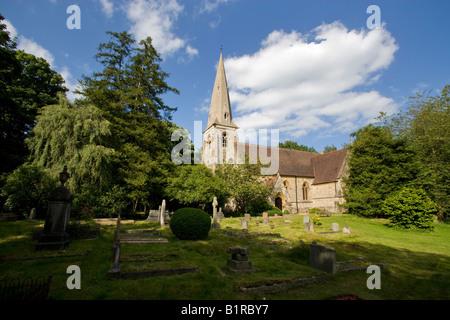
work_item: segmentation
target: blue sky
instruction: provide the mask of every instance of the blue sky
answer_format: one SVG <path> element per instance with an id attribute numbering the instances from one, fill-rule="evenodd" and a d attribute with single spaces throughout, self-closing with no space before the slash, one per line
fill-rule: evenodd
<path id="1" fill-rule="evenodd" d="M 150 35 L 163 58 L 162 69 L 170 74 L 168 84 L 180 90 L 180 95 L 169 94 L 164 97 L 166 104 L 177 107 L 172 119 L 178 125 L 193 131 L 195 121 L 202 121 L 205 130 L 213 84 L 221 46 L 223 51 L 234 121 L 242 130 L 279 129 L 280 141 L 293 140 L 321 151 L 327 145 L 333 144 L 339 148 L 349 141 L 350 133 L 367 124 L 381 111 L 392 113 L 405 107 L 409 98 L 416 92 L 431 89 L 438 93 L 450 81 L 449 42 L 450 26 L 450 0 L 417 1 L 311 0 L 306 1 L 270 0 L 92 0 L 87 1 L 63 0 L 17 0 L 1 2 L 0 11 L 7 20 L 8 30 L 17 37 L 19 48 L 47 59 L 53 69 L 62 74 L 69 88 L 74 89 L 83 74 L 90 75 L 101 67 L 93 58 L 100 43 L 109 41 L 106 31 L 129 31 L 139 40 Z M 66 23 L 71 14 L 66 12 L 69 5 L 77 5 L 81 11 L 81 29 L 68 29 Z M 380 7 L 381 29 L 369 29 L 366 22 L 373 14 L 365 12 L 371 4 Z"/>

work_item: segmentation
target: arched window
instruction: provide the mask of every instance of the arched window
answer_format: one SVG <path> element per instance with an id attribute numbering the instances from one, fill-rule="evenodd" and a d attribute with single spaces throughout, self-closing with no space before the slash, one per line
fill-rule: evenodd
<path id="1" fill-rule="evenodd" d="M 309 186 L 307 182 L 304 182 L 302 188 L 302 199 L 304 200 L 308 200 L 309 198 Z"/>
<path id="2" fill-rule="evenodd" d="M 226 120 L 228 115 L 225 111 L 224 116 L 225 121 Z"/>
<path id="3" fill-rule="evenodd" d="M 286 179 L 283 183 L 287 191 L 289 191 L 289 183 Z"/>
<path id="4" fill-rule="evenodd" d="M 223 132 L 222 137 L 222 145 L 224 148 L 227 147 L 227 137 L 226 132 Z"/>

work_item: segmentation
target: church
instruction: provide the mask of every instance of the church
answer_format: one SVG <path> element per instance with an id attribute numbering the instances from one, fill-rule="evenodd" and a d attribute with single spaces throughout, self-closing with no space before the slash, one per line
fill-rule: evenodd
<path id="1" fill-rule="evenodd" d="M 267 185 L 271 187 L 272 193 L 270 203 L 283 211 L 287 210 L 291 213 L 299 213 L 306 212 L 313 207 L 333 212 L 341 212 L 342 208 L 338 205 L 345 201 L 343 195 L 343 183 L 342 178 L 345 173 L 347 152 L 346 148 L 326 153 L 308 152 L 281 148 L 265 147 L 268 155 L 272 155 L 277 152 L 276 160 L 278 161 L 275 171 L 261 177 Z M 202 163 L 213 170 L 222 163 L 230 163 L 237 164 L 242 163 L 243 157 L 251 155 L 253 150 L 257 150 L 262 147 L 239 142 L 238 127 L 233 121 L 231 106 L 222 53 L 221 52 L 212 94 L 207 126 L 203 133 Z"/>

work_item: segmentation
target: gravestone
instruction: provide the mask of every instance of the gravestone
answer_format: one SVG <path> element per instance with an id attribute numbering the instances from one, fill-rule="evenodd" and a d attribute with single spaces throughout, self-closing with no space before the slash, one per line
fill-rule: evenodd
<path id="1" fill-rule="evenodd" d="M 303 222 L 305 231 L 309 233 L 314 231 L 314 225 L 313 221 L 310 221 L 310 217 L 307 215 L 303 217 Z"/>
<path id="2" fill-rule="evenodd" d="M 227 253 L 231 253 L 232 255 L 231 259 L 227 259 L 227 264 L 230 269 L 236 272 L 253 272 L 254 270 L 252 267 L 252 261 L 248 260 L 249 248 L 247 247 L 230 247 L 227 249 Z"/>
<path id="3" fill-rule="evenodd" d="M 244 216 L 244 217 L 246 221 L 250 221 L 251 219 L 251 215 L 246 213 Z"/>
<path id="4" fill-rule="evenodd" d="M 269 223 L 269 216 L 267 212 L 263 212 L 263 223 L 264 225 L 268 225 Z"/>
<path id="5" fill-rule="evenodd" d="M 29 219 L 30 220 L 34 220 L 36 217 L 36 208 L 32 208 L 30 212 Z"/>
<path id="6" fill-rule="evenodd" d="M 165 227 L 165 219 L 166 207 L 166 203 L 165 198 L 162 202 L 161 208 L 160 210 L 159 221 L 161 226 L 164 227 Z"/>
<path id="7" fill-rule="evenodd" d="M 241 219 L 241 229 L 249 230 L 248 229 L 248 221 L 244 219 Z"/>
<path id="8" fill-rule="evenodd" d="M 148 221 L 159 221 L 160 209 L 158 210 L 149 210 L 149 214 L 147 218 Z"/>
<path id="9" fill-rule="evenodd" d="M 220 207 L 218 212 L 217 217 L 219 221 L 225 218 L 223 212 L 222 213 L 222 208 Z"/>
<path id="10" fill-rule="evenodd" d="M 212 205 L 213 207 L 213 221 L 211 227 L 212 230 L 220 230 L 220 225 L 217 220 L 217 206 L 218 204 L 217 197 L 215 197 L 214 196 Z"/>
<path id="11" fill-rule="evenodd" d="M 328 247 L 316 244 L 314 241 L 310 246 L 310 250 L 309 263 L 310 267 L 332 274 L 336 273 L 336 253 L 335 249 Z"/>
<path id="12" fill-rule="evenodd" d="M 42 250 L 46 249 L 51 250 L 63 250 L 69 245 L 69 236 L 66 232 L 66 228 L 70 218 L 71 205 L 73 198 L 73 196 L 68 189 L 64 185 L 70 177 L 69 172 L 68 174 L 66 165 L 60 175 L 60 179 L 61 185 L 54 189 L 51 193 L 48 199 L 49 201 L 44 228 L 39 238 L 38 243 L 35 248 L 37 250 Z"/>
<path id="13" fill-rule="evenodd" d="M 304 226 L 305 230 L 307 233 L 314 232 L 314 224 L 311 220 L 311 222 L 304 223 Z"/>
<path id="14" fill-rule="evenodd" d="M 339 231 L 339 224 L 337 223 L 332 223 L 332 229 L 331 227 L 332 231 L 337 232 Z"/>
<path id="15" fill-rule="evenodd" d="M 343 229 L 343 233 L 346 234 L 351 234 L 351 228 L 347 226 L 344 226 Z"/>

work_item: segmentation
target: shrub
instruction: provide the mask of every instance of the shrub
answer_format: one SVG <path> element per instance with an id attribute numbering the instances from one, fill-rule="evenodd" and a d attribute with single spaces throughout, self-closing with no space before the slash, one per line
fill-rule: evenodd
<path id="1" fill-rule="evenodd" d="M 50 172 L 39 165 L 32 163 L 24 163 L 15 170 L 7 177 L 6 182 L 2 189 L 2 196 L 7 197 L 4 207 L 4 210 L 17 213 L 21 215 L 28 216 L 32 208 L 35 208 L 39 218 L 45 218 L 45 212 L 47 211 L 48 203 L 48 195 L 57 185 L 57 180 L 52 176 Z"/>
<path id="2" fill-rule="evenodd" d="M 436 205 L 427 195 L 423 189 L 417 189 L 406 187 L 399 192 L 391 195 L 383 202 L 382 209 L 383 213 L 391 220 L 390 224 L 394 227 L 408 229 L 421 229 L 434 230 L 433 220 L 438 211 Z"/>
<path id="3" fill-rule="evenodd" d="M 192 208 L 186 207 L 188 208 L 182 208 L 175 211 L 170 220 L 170 227 L 174 235 L 181 240 L 202 240 L 207 238 L 211 225 L 211 221 L 210 217 L 207 213 L 200 209 Z"/>
<path id="4" fill-rule="evenodd" d="M 272 207 L 272 209 L 265 211 L 267 212 L 269 216 L 274 216 L 276 214 L 281 215 L 282 213 L 282 212 L 279 208 L 275 207 Z"/>
<path id="5" fill-rule="evenodd" d="M 311 219 L 315 226 L 316 225 L 322 225 L 321 219 L 319 215 L 316 212 L 312 217 L 311 215 Z"/>

